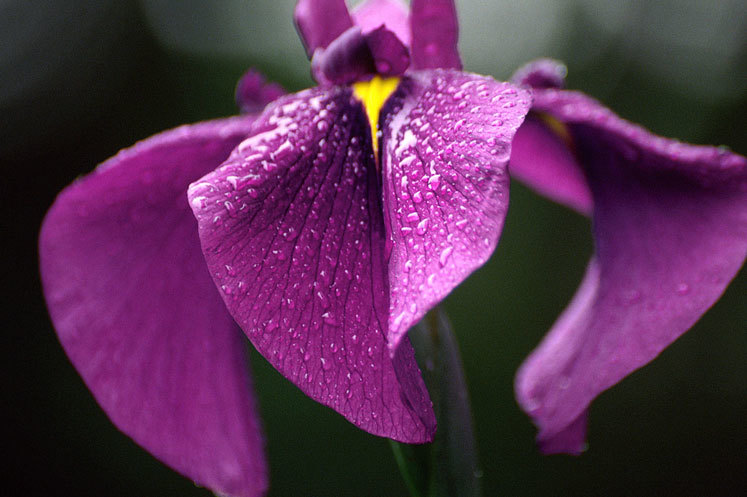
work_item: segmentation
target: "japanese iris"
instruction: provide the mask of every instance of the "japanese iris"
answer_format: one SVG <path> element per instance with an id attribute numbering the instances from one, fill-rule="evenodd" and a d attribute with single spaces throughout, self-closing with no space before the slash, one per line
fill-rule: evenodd
<path id="1" fill-rule="evenodd" d="M 597 394 L 648 361 L 685 330 L 717 299 L 744 260 L 747 244 L 745 159 L 721 149 L 683 145 L 654 136 L 622 120 L 586 96 L 562 90 L 563 67 L 544 60 L 521 69 L 511 84 L 460 71 L 454 2 L 413 0 L 410 13 L 396 0 L 370 0 L 350 14 L 343 0 L 300 0 L 295 18 L 319 87 L 286 96 L 251 73 L 240 82 L 237 93 L 243 116 L 184 126 L 158 135 L 119 153 L 61 193 L 45 219 L 40 238 L 41 273 L 50 313 L 66 352 L 113 423 L 157 457 L 205 487 L 230 495 L 261 495 L 267 484 L 263 445 L 238 325 L 262 355 L 301 390 L 370 433 L 413 444 L 432 440 L 436 420 L 405 332 L 491 255 L 497 244 L 508 205 L 508 168 L 542 192 L 593 217 L 596 251 L 577 297 L 516 378 L 519 403 L 538 423 L 543 450 L 577 452 L 584 441 L 586 407 Z"/>

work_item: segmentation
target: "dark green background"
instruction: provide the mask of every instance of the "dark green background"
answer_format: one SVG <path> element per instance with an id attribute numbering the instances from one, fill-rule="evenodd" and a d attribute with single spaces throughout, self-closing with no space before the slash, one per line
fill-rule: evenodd
<path id="1" fill-rule="evenodd" d="M 123 1 L 107 31 L 107 43 L 92 35 L 70 50 L 66 59 L 45 61 L 43 49 L 24 54 L 51 66 L 47 79 L 30 85 L 21 97 L 2 102 L 1 125 L 3 293 L 4 368 L 5 453 L 12 458 L 3 465 L 0 495 L 157 496 L 210 495 L 159 463 L 115 429 L 94 401 L 60 347 L 46 314 L 38 280 L 36 239 L 41 219 L 57 192 L 78 175 L 137 140 L 176 125 L 235 113 L 232 94 L 236 79 L 251 64 L 294 91 L 310 84 L 310 80 L 291 80 L 271 54 L 261 60 L 198 58 L 167 52 L 153 40 L 137 8 Z M 718 304 L 689 332 L 652 363 L 601 396 L 591 408 L 588 452 L 580 457 L 541 457 L 533 447 L 534 428 L 514 402 L 512 384 L 517 366 L 542 337 L 573 295 L 591 251 L 589 221 L 514 184 L 510 209 L 502 240 L 492 260 L 460 286 L 444 303 L 461 345 L 473 405 L 486 496 L 607 495 L 738 495 L 747 493 L 747 368 L 746 364 L 747 280 L 743 270 Z M 406 495 L 387 442 L 356 429 L 333 412 L 309 400 L 252 350 L 252 363 L 265 427 L 271 472 L 271 496 L 349 495 L 361 496 Z M 581 16 L 573 32 L 549 54 L 569 62 L 569 86 L 601 98 L 623 116 L 664 135 L 698 143 L 727 144 L 740 153 L 746 153 L 745 122 L 747 91 L 726 102 L 680 94 L 650 78 L 622 50 L 623 40 L 604 40 L 606 49 L 576 69 L 573 56 L 587 44 L 600 42 L 587 32 Z M 745 79 L 744 51 L 734 65 L 734 77 Z M 494 76 L 506 79 L 514 68 L 495 67 Z M 16 78 L 6 70 L 0 78 Z"/>

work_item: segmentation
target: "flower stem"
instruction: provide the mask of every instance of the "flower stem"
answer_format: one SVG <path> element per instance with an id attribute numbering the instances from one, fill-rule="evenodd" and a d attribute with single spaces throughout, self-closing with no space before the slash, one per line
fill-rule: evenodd
<path id="1" fill-rule="evenodd" d="M 453 496 L 478 497 L 482 495 L 477 453 L 467 388 L 457 343 L 446 315 L 439 307 L 426 315 L 420 323 L 410 330 L 409 335 L 433 403 L 438 423 L 438 428 L 433 443 L 420 446 L 391 442 L 394 455 L 412 497 L 444 497 Z"/>

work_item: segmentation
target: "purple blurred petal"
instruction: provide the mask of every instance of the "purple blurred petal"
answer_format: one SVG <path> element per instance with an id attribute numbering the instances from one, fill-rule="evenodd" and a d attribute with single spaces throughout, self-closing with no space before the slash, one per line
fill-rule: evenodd
<path id="1" fill-rule="evenodd" d="M 545 438 L 538 437 L 537 442 L 539 450 L 546 455 L 558 454 L 561 453 L 573 455 L 580 455 L 587 450 L 586 437 L 588 412 L 584 411 L 564 429 Z"/>
<path id="2" fill-rule="evenodd" d="M 63 347 L 95 397 L 117 427 L 166 464 L 205 487 L 219 493 L 240 496 L 261 496 L 268 485 L 262 437 L 246 361 L 244 340 L 219 297 L 206 268 L 186 194 L 189 183 L 219 164 L 248 132 L 253 118 L 241 117 L 186 126 L 162 133 L 116 155 L 89 175 L 69 186 L 60 194 L 44 220 L 40 237 L 41 274 L 49 311 Z"/>
<path id="3" fill-rule="evenodd" d="M 563 136 L 562 130 L 552 129 L 544 116 L 533 112 L 527 118 L 514 139 L 509 169 L 512 177 L 518 179 L 548 198 L 565 205 L 585 215 L 590 215 L 593 202 L 583 169 L 574 156 L 570 136 Z M 525 86 L 539 90 L 547 88 L 564 88 L 567 70 L 565 65 L 553 59 L 539 59 L 528 63 L 516 71 L 510 80 L 515 84 Z"/>
<path id="4" fill-rule="evenodd" d="M 274 82 L 267 82 L 263 75 L 254 69 L 249 69 L 240 79 L 236 87 L 235 96 L 236 102 L 242 113 L 258 113 L 269 103 L 280 97 L 286 93 L 280 85 Z"/>
<path id="5" fill-rule="evenodd" d="M 589 97 L 575 92 L 544 90 L 535 92 L 535 110 L 549 113 L 569 126 L 578 159 L 585 169 L 594 200 L 593 219 L 596 252 L 575 298 L 544 340 L 521 367 L 516 380 L 517 399 L 539 427 L 539 440 L 559 440 L 575 430 L 574 423 L 598 394 L 656 357 L 662 350 L 691 327 L 721 295 L 747 256 L 747 159 L 720 148 L 688 145 L 656 136 L 620 118 Z M 566 445 L 555 443 L 551 451 L 577 452 L 579 437 L 566 437 Z"/>
<path id="6" fill-rule="evenodd" d="M 430 69 L 435 68 L 458 69 L 462 67 L 457 45 L 458 39 L 458 25 L 456 9 L 453 0 L 412 0 L 410 19 L 412 37 L 411 50 L 413 69 Z"/>
<path id="7" fill-rule="evenodd" d="M 321 84 L 345 85 L 361 79 L 368 74 L 373 74 L 376 70 L 375 62 L 367 40 L 363 35 L 359 27 L 355 26 L 347 30 L 332 42 L 326 49 L 317 49 L 312 58 L 312 73 L 316 81 Z"/>
<path id="8" fill-rule="evenodd" d="M 300 37 L 310 59 L 317 48 L 325 48 L 334 40 L 344 32 L 354 25 L 344 0 L 299 0 L 294 11 L 294 18 Z"/>
<path id="9" fill-rule="evenodd" d="M 364 34 L 366 34 L 384 25 L 389 31 L 394 33 L 405 46 L 410 46 L 411 38 L 408 7 L 400 0 L 366 0 L 357 6 L 351 13 L 355 24 L 361 28 Z"/>
<path id="10" fill-rule="evenodd" d="M 508 176 L 505 170 L 511 150 L 511 140 L 529 108 L 531 99 L 528 92 L 490 78 L 448 70 L 414 72 L 403 80 L 382 111 L 382 159 L 385 213 L 390 242 L 389 274 L 390 296 L 389 345 L 393 352 L 408 329 L 464 279 L 488 259 L 496 247 L 508 205 Z"/>
<path id="11" fill-rule="evenodd" d="M 396 35 L 383 26 L 380 27 L 364 35 L 373 58 L 377 73 L 386 76 L 398 76 L 404 73 L 409 66 L 410 62 L 410 58 L 408 49 Z"/>
<path id="12" fill-rule="evenodd" d="M 431 440 L 435 429 L 434 413 L 408 341 L 392 361 L 386 346 L 389 301 L 385 257 L 385 233 L 378 173 L 375 166 L 367 119 L 363 109 L 348 87 L 316 88 L 280 99 L 259 118 L 254 136 L 242 142 L 223 166 L 190 186 L 189 196 L 198 224 L 207 264 L 230 312 L 268 361 L 307 395 L 339 412 L 354 424 L 371 433 L 417 444 Z"/>
<path id="13" fill-rule="evenodd" d="M 517 132 L 513 141 L 509 169 L 512 178 L 517 179 L 528 185 L 541 194 L 555 201 L 568 206 L 585 215 L 591 215 L 593 201 L 582 167 L 578 164 L 574 155 L 568 144 L 534 113 L 531 112 Z"/>
<path id="14" fill-rule="evenodd" d="M 540 89 L 553 88 L 561 89 L 565 87 L 565 78 L 567 74 L 567 68 L 562 62 L 552 59 L 544 58 L 532 61 L 526 64 L 517 70 L 511 78 L 511 82 L 517 85 Z"/>

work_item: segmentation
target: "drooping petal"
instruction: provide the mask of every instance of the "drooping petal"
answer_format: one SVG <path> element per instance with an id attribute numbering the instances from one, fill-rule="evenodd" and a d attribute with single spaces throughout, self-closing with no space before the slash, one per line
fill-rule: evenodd
<path id="1" fill-rule="evenodd" d="M 593 200 L 582 167 L 578 163 L 570 146 L 570 142 L 564 140 L 562 136 L 549 126 L 544 117 L 532 111 L 517 132 L 513 141 L 509 169 L 512 178 L 518 179 L 546 197 L 572 208 L 585 215 L 591 215 Z"/>
<path id="2" fill-rule="evenodd" d="M 325 48 L 334 40 L 344 32 L 354 25 L 344 0 L 299 0 L 294 11 L 294 18 L 300 37 L 310 59 L 317 48 Z"/>
<path id="3" fill-rule="evenodd" d="M 517 399 L 539 427 L 539 440 L 549 452 L 579 452 L 585 434 L 579 422 L 594 397 L 652 359 L 689 328 L 718 299 L 747 256 L 747 159 L 724 149 L 684 144 L 652 135 L 641 128 L 623 120 L 586 95 L 558 90 L 537 90 L 533 109 L 550 114 L 568 127 L 579 163 L 583 166 L 594 199 L 593 224 L 596 251 L 583 282 L 572 303 L 520 369 L 516 382 Z"/>
<path id="4" fill-rule="evenodd" d="M 411 48 L 412 65 L 414 69 L 431 69 L 435 68 L 458 69 L 462 67 L 457 45 L 458 39 L 458 25 L 456 9 L 453 0 L 412 0 L 411 7 L 410 21 L 412 37 Z"/>
<path id="5" fill-rule="evenodd" d="M 592 198 L 582 166 L 578 163 L 572 149 L 572 140 L 563 124 L 545 114 L 532 112 L 518 131 L 513 143 L 509 169 L 512 177 L 521 181 L 540 193 L 585 215 L 591 215 Z M 553 59 L 539 59 L 528 63 L 515 72 L 510 80 L 515 84 L 540 90 L 547 88 L 564 88 L 567 70 L 565 65 Z"/>
<path id="6" fill-rule="evenodd" d="M 393 352 L 406 331 L 456 286 L 488 259 L 496 247 L 508 205 L 508 177 L 506 168 L 511 150 L 511 142 L 529 107 L 531 98 L 528 92 L 490 78 L 449 70 L 413 72 L 403 80 L 382 111 L 382 160 L 385 216 L 390 243 L 389 272 L 390 297 L 389 346 Z"/>
<path id="7" fill-rule="evenodd" d="M 371 32 L 383 25 L 390 31 L 394 33 L 404 45 L 409 47 L 411 40 L 411 35 L 409 21 L 409 14 L 407 6 L 400 0 L 366 0 L 357 6 L 351 13 L 355 24 L 361 28 L 364 34 Z"/>
<path id="8" fill-rule="evenodd" d="M 247 367 L 244 340 L 215 289 L 201 253 L 196 225 L 185 194 L 189 183 L 218 165 L 248 132 L 253 118 L 241 117 L 181 127 L 156 136 L 119 153 L 89 175 L 69 186 L 60 194 L 44 220 L 39 242 L 41 275 L 50 314 L 63 347 L 91 391 L 116 426 L 166 464 L 200 484 L 222 494 L 237 496 L 258 496 L 268 487 L 262 436 Z"/>
<path id="9" fill-rule="evenodd" d="M 262 74 L 253 69 L 249 69 L 240 79 L 236 86 L 235 95 L 236 102 L 242 113 L 258 113 L 269 103 L 286 93 L 281 86 L 274 82 L 267 82 Z"/>
<path id="10" fill-rule="evenodd" d="M 191 186 L 188 194 L 198 222 L 204 254 L 213 277 L 230 312 L 266 359 L 310 397 L 332 408 L 367 432 L 415 444 L 431 440 L 435 427 L 434 413 L 408 341 L 392 361 L 386 346 L 388 306 L 387 270 L 385 260 L 385 233 L 378 174 L 374 162 L 370 133 L 362 106 L 347 87 L 315 88 L 277 101 L 259 120 L 254 135 L 241 143 L 224 165 Z"/>

